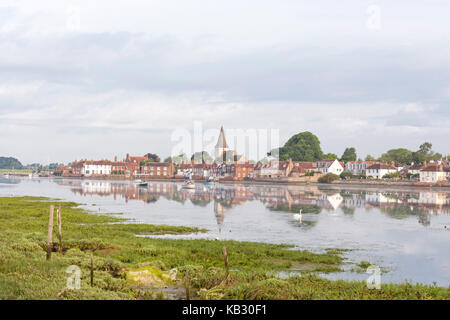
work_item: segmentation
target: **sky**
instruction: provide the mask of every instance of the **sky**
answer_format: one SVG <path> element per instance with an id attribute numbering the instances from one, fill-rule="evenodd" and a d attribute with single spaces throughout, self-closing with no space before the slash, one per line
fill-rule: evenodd
<path id="1" fill-rule="evenodd" d="M 315 1 L 282 0 L 278 1 L 257 0 L 123 1 L 50 1 L 0 0 L 0 156 L 15 156 L 23 163 L 69 162 L 78 159 L 113 159 L 115 155 L 156 153 L 163 158 L 174 152 L 173 131 L 182 129 L 193 131 L 195 122 L 201 122 L 203 128 L 218 130 L 222 124 L 226 131 L 235 129 L 278 130 L 281 146 L 295 133 L 310 131 L 319 137 L 323 151 L 341 155 L 346 147 L 355 147 L 360 158 L 369 154 L 378 156 L 389 149 L 403 147 L 415 150 L 425 141 L 432 142 L 435 151 L 450 155 L 450 22 L 448 18 L 449 0 L 412 1 L 319 0 Z"/>

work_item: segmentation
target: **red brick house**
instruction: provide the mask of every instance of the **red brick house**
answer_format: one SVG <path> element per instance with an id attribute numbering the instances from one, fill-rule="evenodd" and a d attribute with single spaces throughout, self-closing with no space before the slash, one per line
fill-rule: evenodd
<path id="1" fill-rule="evenodd" d="M 140 167 L 140 176 L 142 177 L 155 178 L 172 178 L 174 175 L 174 167 L 173 163 L 163 162 L 149 162 Z"/>

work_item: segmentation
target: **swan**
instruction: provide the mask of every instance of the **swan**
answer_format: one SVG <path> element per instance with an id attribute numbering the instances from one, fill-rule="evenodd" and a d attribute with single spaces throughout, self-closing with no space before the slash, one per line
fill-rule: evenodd
<path id="1" fill-rule="evenodd" d="M 299 212 L 299 214 L 295 214 L 294 213 L 293 218 L 301 223 L 302 223 L 302 208 Z"/>

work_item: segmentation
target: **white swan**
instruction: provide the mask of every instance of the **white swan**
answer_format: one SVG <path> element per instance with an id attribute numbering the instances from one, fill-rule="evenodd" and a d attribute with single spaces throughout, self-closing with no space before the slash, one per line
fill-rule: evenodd
<path id="1" fill-rule="evenodd" d="M 299 214 L 295 214 L 294 213 L 293 218 L 301 223 L 302 223 L 302 208 L 299 212 Z"/>

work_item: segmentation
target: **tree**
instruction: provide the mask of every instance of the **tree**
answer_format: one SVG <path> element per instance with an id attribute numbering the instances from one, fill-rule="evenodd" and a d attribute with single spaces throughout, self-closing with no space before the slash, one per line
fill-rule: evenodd
<path id="1" fill-rule="evenodd" d="M 191 161 L 206 163 L 210 163 L 214 160 L 213 159 L 206 151 L 201 151 L 203 152 L 195 152 L 191 157 Z"/>
<path id="2" fill-rule="evenodd" d="M 351 148 L 346 148 L 340 160 L 341 161 L 346 161 L 344 162 L 352 161 L 356 161 L 357 157 L 356 150 L 354 147 L 349 147 Z"/>
<path id="3" fill-rule="evenodd" d="M 413 161 L 416 163 L 423 163 L 426 161 L 434 160 L 438 160 L 442 158 L 442 154 L 438 153 L 434 153 L 432 150 L 432 143 L 429 142 L 425 142 L 420 146 L 418 151 L 414 152 L 413 153 Z"/>
<path id="4" fill-rule="evenodd" d="M 329 173 L 319 178 L 318 181 L 321 183 L 332 183 L 334 181 L 339 180 L 340 177 L 338 175 L 331 173 Z"/>
<path id="5" fill-rule="evenodd" d="M 9 157 L 0 157 L 0 169 L 23 169 L 23 166 L 20 161 L 15 158 Z"/>
<path id="6" fill-rule="evenodd" d="M 316 136 L 310 132 L 301 132 L 291 137 L 286 143 L 283 147 L 275 149 L 268 153 L 269 156 L 279 156 L 279 160 L 286 160 L 290 158 L 294 161 L 318 161 L 323 159 L 323 153 L 320 146 L 320 142 L 317 136 Z"/>
<path id="7" fill-rule="evenodd" d="M 350 172 L 345 171 L 340 174 L 340 178 L 344 180 L 351 179 L 353 176 L 354 175 Z"/>
<path id="8" fill-rule="evenodd" d="M 174 156 L 172 159 L 173 163 L 177 164 L 181 164 L 183 161 L 184 163 L 188 162 L 188 158 L 187 158 L 186 154 L 182 153 L 184 154 L 177 155 L 179 156 Z"/>
<path id="9" fill-rule="evenodd" d="M 164 162 L 168 163 L 172 163 L 173 161 L 172 162 L 172 157 L 168 156 L 170 157 L 165 158 L 164 161 Z"/>
<path id="10" fill-rule="evenodd" d="M 399 148 L 397 149 L 392 149 L 382 155 L 380 159 L 383 161 L 388 162 L 394 162 L 406 164 L 410 164 L 413 160 L 413 156 L 411 151 L 403 148 Z"/>
<path id="11" fill-rule="evenodd" d="M 367 155 L 365 159 L 365 161 L 376 161 L 376 158 L 370 155 Z"/>
<path id="12" fill-rule="evenodd" d="M 148 160 L 152 159 L 154 163 L 155 162 L 160 162 L 160 157 L 156 154 L 149 153 L 144 156 L 147 157 Z"/>
<path id="13" fill-rule="evenodd" d="M 332 153 L 328 153 L 323 155 L 323 159 L 338 159 L 338 156 L 336 154 Z"/>

